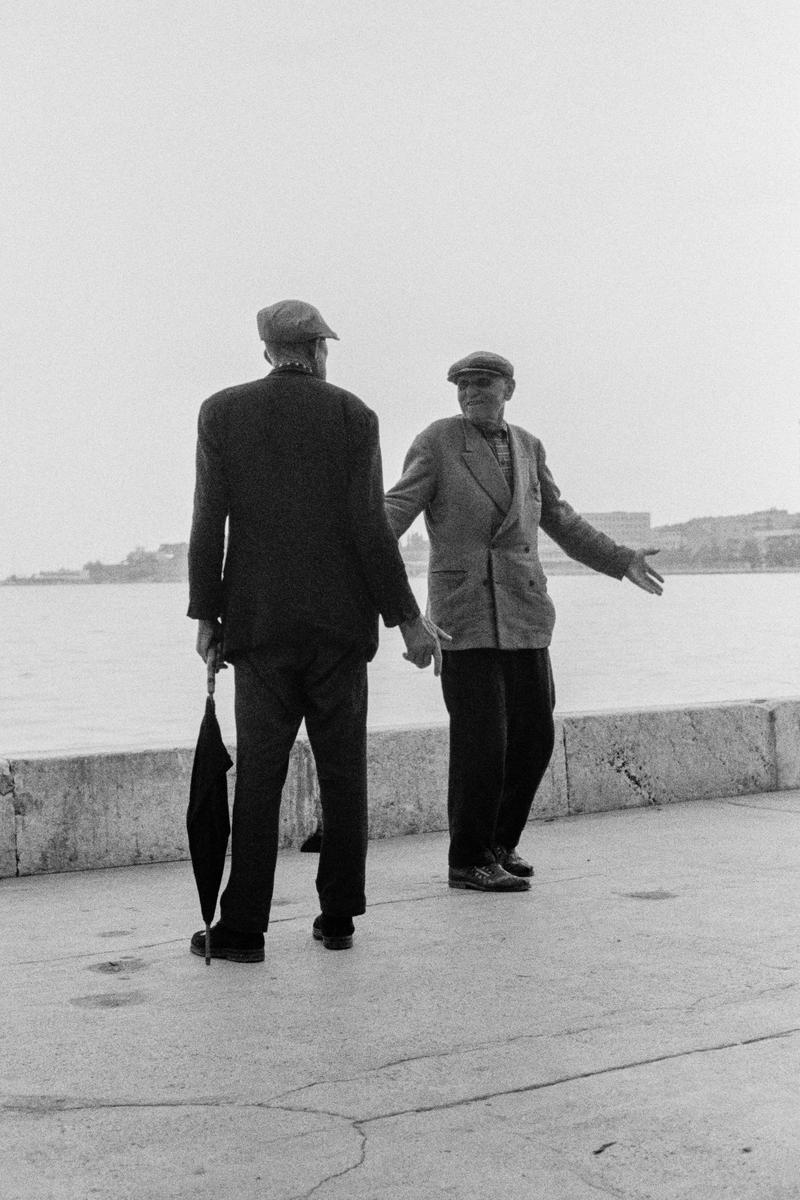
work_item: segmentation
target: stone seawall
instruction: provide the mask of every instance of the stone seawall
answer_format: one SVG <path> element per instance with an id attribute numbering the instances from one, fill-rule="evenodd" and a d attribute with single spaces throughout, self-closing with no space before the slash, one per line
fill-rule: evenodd
<path id="1" fill-rule="evenodd" d="M 557 719 L 556 751 L 536 800 L 532 820 L 629 807 L 800 788 L 800 699 L 567 715 Z M 193 754 L 193 747 L 171 750 L 0 760 L 0 877 L 165 861 L 188 858 L 185 816 Z M 369 736 L 370 833 L 373 838 L 446 829 L 447 728 L 443 725 L 372 731 Z M 316 826 L 318 810 L 317 780 L 310 748 L 301 740 L 293 749 L 282 805 L 281 846 L 297 846 Z M 235 768 L 229 772 L 229 796 L 234 792 Z"/>

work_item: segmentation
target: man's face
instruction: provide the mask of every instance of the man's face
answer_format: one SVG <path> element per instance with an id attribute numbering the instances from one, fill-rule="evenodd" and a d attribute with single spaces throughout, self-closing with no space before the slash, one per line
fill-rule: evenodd
<path id="1" fill-rule="evenodd" d="M 489 372 L 474 371 L 462 373 L 457 379 L 458 400 L 463 414 L 473 424 L 482 428 L 495 428 L 502 422 L 505 404 L 514 391 L 514 381 Z"/>

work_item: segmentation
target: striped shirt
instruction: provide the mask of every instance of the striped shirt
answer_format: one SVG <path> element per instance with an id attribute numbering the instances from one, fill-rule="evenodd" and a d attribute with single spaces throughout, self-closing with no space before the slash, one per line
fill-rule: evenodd
<path id="1" fill-rule="evenodd" d="M 504 475 L 509 488 L 513 493 L 513 471 L 508 431 L 507 426 L 503 426 L 495 430 L 480 430 L 483 436 L 489 445 Z"/>

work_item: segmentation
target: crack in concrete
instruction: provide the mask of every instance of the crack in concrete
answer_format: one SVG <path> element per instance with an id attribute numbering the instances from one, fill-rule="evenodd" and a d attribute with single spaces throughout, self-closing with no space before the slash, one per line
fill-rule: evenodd
<path id="1" fill-rule="evenodd" d="M 646 778 L 635 773 L 626 760 L 623 750 L 619 749 L 606 762 L 616 773 L 621 775 L 631 783 L 634 789 L 644 800 L 644 806 L 658 807 L 657 801 Z"/>
<path id="2" fill-rule="evenodd" d="M 55 1114 L 76 1113 L 95 1113 L 106 1110 L 214 1109 L 223 1107 L 285 1113 L 295 1117 L 303 1114 L 330 1118 L 331 1124 L 292 1134 L 282 1134 L 276 1137 L 260 1138 L 260 1145 L 284 1143 L 288 1140 L 338 1129 L 343 1133 L 347 1130 L 353 1130 L 359 1138 L 358 1154 L 355 1162 L 324 1177 L 306 1192 L 295 1194 L 289 1200 L 307 1200 L 330 1182 L 350 1174 L 362 1166 L 366 1157 L 368 1137 L 360 1121 L 326 1110 L 292 1108 L 261 1101 L 244 1102 L 223 1097 L 190 1100 L 128 1101 L 74 1099 L 67 1097 L 29 1096 L 0 1099 L 0 1109 L 3 1113 L 41 1117 Z"/>
<path id="3" fill-rule="evenodd" d="M 307 1083 L 292 1088 L 273 1097 L 269 1103 L 277 1105 L 291 1097 L 321 1087 L 334 1087 L 367 1079 L 397 1066 L 441 1058 L 451 1057 L 460 1054 L 469 1054 L 482 1049 L 492 1049 L 521 1040 L 534 1039 L 548 1036 L 546 1033 L 535 1035 L 524 1035 L 499 1041 L 492 1041 L 465 1046 L 456 1046 L 441 1051 L 409 1056 L 369 1067 L 352 1075 L 330 1079 L 313 1080 Z M 286 1105 L 286 1111 L 313 1111 L 293 1108 Z"/>
<path id="4" fill-rule="evenodd" d="M 273 1097 L 268 1103 L 276 1105 L 292 1096 L 320 1087 L 336 1087 L 343 1084 L 361 1081 L 398 1066 L 475 1053 L 484 1050 L 498 1051 L 501 1047 L 511 1046 L 521 1042 L 532 1042 L 557 1037 L 571 1037 L 595 1030 L 599 1028 L 606 1029 L 607 1025 L 570 1028 L 554 1032 L 549 1030 L 533 1034 L 517 1034 L 509 1037 L 464 1045 L 458 1045 L 441 1050 L 406 1056 L 401 1058 L 377 1064 L 348 1076 L 331 1079 L 318 1079 L 292 1088 Z M 289 1107 L 286 1111 L 299 1111 Z"/>
<path id="5" fill-rule="evenodd" d="M 433 1105 L 425 1105 L 357 1118 L 359 1124 L 367 1125 L 376 1121 L 393 1119 L 400 1116 L 415 1115 L 449 1110 L 507 1096 L 520 1095 L 597 1077 L 623 1072 L 674 1060 L 768 1042 L 800 1033 L 800 1026 L 772 1033 L 734 1041 L 702 1046 L 569 1075 L 556 1077 L 550 1080 L 466 1097 Z M 284 1110 L 319 1115 L 335 1115 L 328 1110 L 282 1105 L 276 1105 Z M 324 1082 L 318 1086 L 327 1086 Z"/>
<path id="6" fill-rule="evenodd" d="M 341 1085 L 369 1079 L 395 1067 L 474 1054 L 484 1050 L 498 1051 L 518 1044 L 563 1038 L 568 1039 L 630 1025 L 630 1011 L 623 1009 L 613 1009 L 602 1015 L 606 1018 L 620 1017 L 615 1021 L 603 1020 L 582 1026 L 578 1025 L 556 1030 L 549 1029 L 534 1033 L 525 1033 L 474 1043 L 456 1045 L 441 1050 L 409 1055 L 377 1064 L 347 1076 L 328 1079 L 315 1079 L 274 1096 L 266 1103 L 277 1106 L 290 1098 L 320 1087 L 337 1087 Z M 708 996 L 699 998 L 687 1007 L 683 1004 L 660 1005 L 647 1010 L 647 1014 L 678 1013 L 692 1012 L 701 1005 L 727 993 L 713 993 Z M 769 992 L 791 990 L 799 985 L 794 982 L 773 988 L 761 989 L 759 995 Z M 768 1037 L 787 1036 L 799 1030 L 791 1029 Z M 741 1003 L 742 995 L 737 993 L 730 1002 Z M 715 1049 L 741 1044 L 733 1042 L 710 1048 Z M 640 1023 L 646 1029 L 652 1022 L 643 1019 Z M 677 1052 L 678 1054 L 704 1052 L 700 1051 Z M 287 1106 L 287 1111 L 299 1111 L 294 1108 Z"/>
<path id="7" fill-rule="evenodd" d="M 261 1139 L 267 1142 L 285 1141 L 287 1136 L 298 1137 L 334 1129 L 341 1125 L 351 1126 L 359 1122 L 338 1113 L 323 1109 L 304 1109 L 277 1104 L 270 1100 L 242 1100 L 224 1096 L 203 1098 L 184 1098 L 149 1100 L 84 1098 L 64 1096 L 30 1095 L 0 1097 L 0 1112 L 35 1117 L 71 1113 L 93 1113 L 118 1110 L 195 1110 L 224 1108 L 270 1112 L 283 1112 L 291 1116 L 305 1115 L 331 1118 L 331 1124 L 289 1135 L 283 1134 L 275 1138 Z"/>
<path id="8" fill-rule="evenodd" d="M 307 1200 L 327 1184 L 334 1180 L 341 1179 L 359 1169 L 365 1163 L 368 1137 L 365 1131 L 361 1128 L 362 1122 L 357 1120 L 349 1122 L 350 1127 L 358 1136 L 360 1140 L 359 1151 L 357 1161 L 344 1168 L 325 1177 L 312 1187 L 309 1191 L 292 1196 L 288 1200 Z"/>
<path id="9" fill-rule="evenodd" d="M 7 968 L 27 966 L 52 965 L 79 961 L 83 959 L 96 959 L 100 957 L 107 958 L 109 953 L 108 946 L 91 951 L 85 951 L 57 956 L 49 955 L 43 958 L 37 958 L 29 960 L 15 960 L 7 964 Z M 161 942 L 151 943 L 136 942 L 131 946 L 126 946 L 127 950 L 135 949 L 141 951 L 183 944 L 189 938 L 180 938 Z M 153 962 L 169 960 L 153 959 Z"/>
<path id="10" fill-rule="evenodd" d="M 771 985 L 756 988 L 752 987 L 745 987 L 737 991 L 723 990 L 698 997 L 684 1010 L 688 1013 L 694 1012 L 703 1006 L 718 1001 L 720 1008 L 740 1004 L 753 998 L 777 994 L 795 989 L 799 986 L 797 981 L 792 981 L 787 983 Z M 791 968 L 773 968 L 777 969 L 793 969 Z"/>
<path id="11" fill-rule="evenodd" d="M 545 883 L 563 883 L 595 878 L 608 878 L 609 871 L 594 871 L 575 875 L 560 876 L 553 873 L 547 881 L 540 876 L 536 876 L 536 882 L 540 884 Z"/>
<path id="12" fill-rule="evenodd" d="M 616 1188 L 609 1184 L 600 1183 L 586 1176 L 584 1172 L 574 1167 L 568 1167 L 569 1172 L 582 1183 L 593 1190 L 603 1194 L 617 1198 L 617 1200 L 624 1200 L 626 1194 L 623 1190 Z"/>
<path id="13" fill-rule="evenodd" d="M 394 904 L 414 903 L 429 900 L 440 900 L 451 898 L 451 893 L 446 890 L 444 891 L 439 890 L 419 896 L 401 897 L 392 898 L 370 902 L 369 908 L 381 907 Z M 446 882 L 444 874 L 442 875 L 439 887 Z"/>
<path id="14" fill-rule="evenodd" d="M 742 1046 L 751 1045 L 793 1035 L 800 1032 L 800 1027 L 793 1028 L 775 1033 L 737 1041 L 692 1049 L 654 1057 L 557 1078 L 540 1083 L 522 1086 L 439 1105 L 434 1105 L 406 1111 L 417 1113 L 429 1112 L 458 1107 L 481 1101 L 542 1090 L 585 1079 L 607 1075 L 700 1054 L 714 1053 Z M 402 1112 L 385 1114 L 386 1118 L 406 1114 Z M 376 1120 L 381 1118 L 368 1118 L 368 1120 Z"/>
<path id="15" fill-rule="evenodd" d="M 184 1099 L 144 1101 L 130 1100 L 111 1100 L 32 1095 L 20 1097 L 11 1097 L 0 1099 L 0 1110 L 6 1113 L 15 1113 L 41 1116 L 56 1113 L 79 1112 L 93 1112 L 120 1109 L 160 1109 L 179 1108 L 196 1109 L 222 1107 L 270 1107 L 259 1102 L 242 1103 L 223 1097 L 190 1100 Z"/>

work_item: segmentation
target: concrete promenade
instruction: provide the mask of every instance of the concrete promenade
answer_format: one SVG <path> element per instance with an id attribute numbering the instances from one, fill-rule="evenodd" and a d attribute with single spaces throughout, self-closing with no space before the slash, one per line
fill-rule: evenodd
<path id="1" fill-rule="evenodd" d="M 800 1182 L 800 791 L 783 791 L 574 816 L 530 825 L 523 846 L 537 864 L 531 893 L 502 897 L 447 889 L 444 834 L 389 838 L 369 845 L 369 913 L 358 921 L 354 950 L 332 953 L 311 940 L 316 857 L 288 850 L 280 854 L 273 922 L 264 965 L 205 964 L 188 953 L 188 935 L 199 925 L 191 868 L 186 861 L 0 880 L 4 980 L 0 1005 L 0 1195 L 3 1200 L 301 1200 L 524 1198 L 528 1200 L 798 1200 Z"/>

